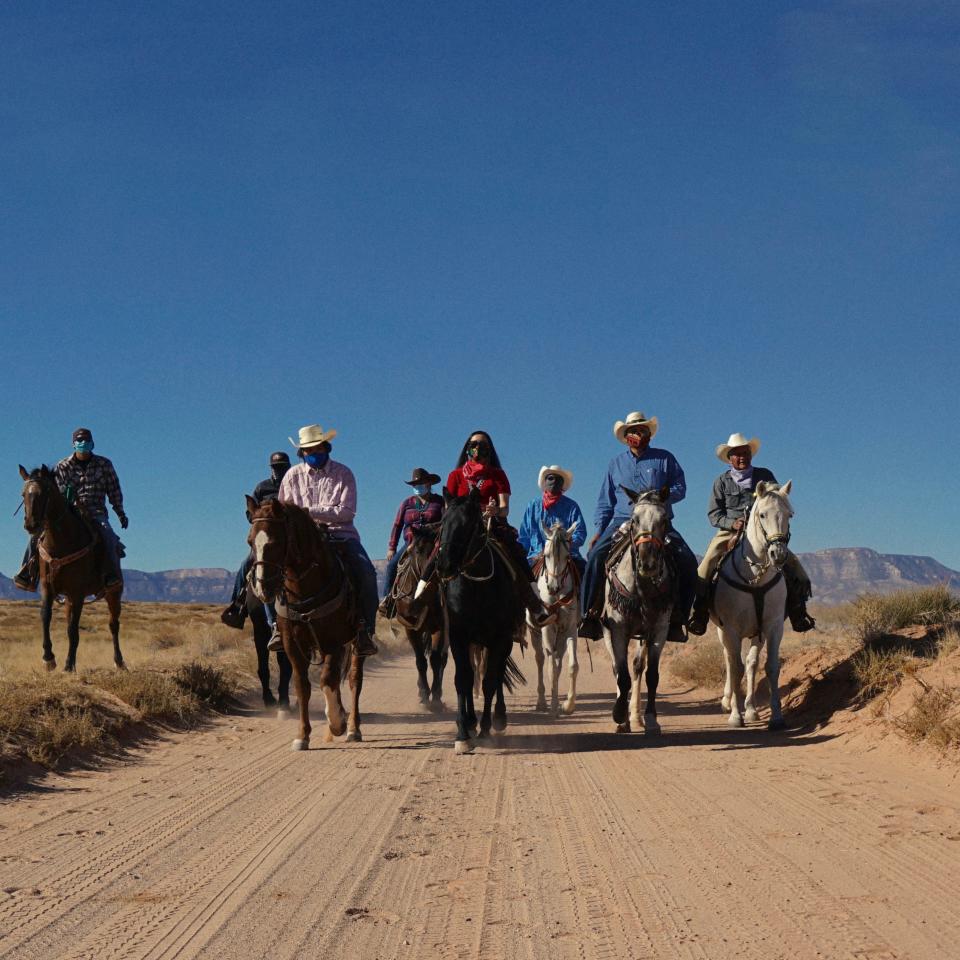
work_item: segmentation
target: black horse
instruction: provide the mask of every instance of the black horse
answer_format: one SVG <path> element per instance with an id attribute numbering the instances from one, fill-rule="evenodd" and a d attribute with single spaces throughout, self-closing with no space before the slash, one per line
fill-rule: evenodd
<path id="1" fill-rule="evenodd" d="M 457 714 L 456 753 L 472 753 L 471 733 L 476 731 L 477 721 L 473 698 L 474 672 L 471 655 L 472 644 L 487 650 L 487 665 L 483 679 L 484 706 L 479 729 L 479 737 L 489 737 L 491 729 L 502 732 L 507 726 L 507 717 L 503 689 L 505 685 L 512 691 L 515 683 L 524 679 L 510 656 L 514 641 L 519 638 L 524 622 L 524 610 L 518 589 L 507 563 L 491 540 L 483 521 L 479 495 L 475 490 L 465 497 L 453 497 L 444 489 L 445 510 L 440 530 L 436 569 L 442 584 L 449 642 L 455 665 L 455 685 L 458 701 Z M 491 714 L 494 697 L 496 704 Z"/>

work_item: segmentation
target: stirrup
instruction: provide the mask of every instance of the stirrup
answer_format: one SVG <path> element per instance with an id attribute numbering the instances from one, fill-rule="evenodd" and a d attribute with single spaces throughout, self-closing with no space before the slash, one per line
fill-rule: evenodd
<path id="1" fill-rule="evenodd" d="M 603 635 L 602 625 L 598 616 L 588 616 L 583 617 L 578 627 L 577 634 L 580 637 L 595 641 L 601 639 Z"/>
<path id="2" fill-rule="evenodd" d="M 267 651 L 278 651 L 283 650 L 283 642 L 279 632 L 277 622 L 273 624 L 271 637 L 267 645 Z"/>
<path id="3" fill-rule="evenodd" d="M 699 610 L 695 607 L 691 617 L 687 624 L 687 630 L 690 634 L 701 636 L 705 634 L 709 621 L 710 613 L 709 608 L 705 605 L 703 610 Z"/>
<path id="4" fill-rule="evenodd" d="M 357 656 L 363 658 L 375 655 L 379 652 L 378 648 L 370 633 L 365 627 L 357 632 L 355 640 L 355 652 Z"/>
<path id="5" fill-rule="evenodd" d="M 816 620 L 808 614 L 804 606 L 800 606 L 789 611 L 788 615 L 793 631 L 798 633 L 807 632 L 816 626 Z"/>

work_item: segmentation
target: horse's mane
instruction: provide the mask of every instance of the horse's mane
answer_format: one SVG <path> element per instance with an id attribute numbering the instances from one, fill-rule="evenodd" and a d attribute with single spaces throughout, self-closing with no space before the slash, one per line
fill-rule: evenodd
<path id="1" fill-rule="evenodd" d="M 326 540 L 320 528 L 313 520 L 308 510 L 292 503 L 270 500 L 260 506 L 258 514 L 268 517 L 285 518 L 288 524 L 290 544 L 293 555 L 300 560 L 310 559 L 315 556 L 322 550 Z"/>

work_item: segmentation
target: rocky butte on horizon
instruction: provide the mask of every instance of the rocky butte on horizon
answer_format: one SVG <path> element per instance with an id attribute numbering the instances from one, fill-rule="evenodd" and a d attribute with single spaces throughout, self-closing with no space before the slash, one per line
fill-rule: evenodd
<path id="1" fill-rule="evenodd" d="M 927 586 L 944 585 L 960 593 L 960 572 L 948 568 L 931 557 L 895 554 L 882 554 L 870 548 L 850 547 L 825 549 L 798 555 L 809 573 L 814 586 L 814 602 L 831 605 L 848 602 L 865 592 L 889 593 L 896 590 Z M 222 568 L 180 568 L 154 572 L 126 569 L 124 599 L 137 601 L 199 603 L 227 603 L 236 572 Z M 26 594 L 15 588 L 8 577 L 0 575 L 0 599 L 36 600 L 36 594 Z M 386 560 L 373 560 L 382 585 L 386 564 Z"/>

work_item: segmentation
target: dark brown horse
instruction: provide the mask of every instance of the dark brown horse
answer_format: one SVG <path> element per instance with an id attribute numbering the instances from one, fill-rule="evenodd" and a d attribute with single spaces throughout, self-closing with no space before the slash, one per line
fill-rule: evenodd
<path id="1" fill-rule="evenodd" d="M 328 727 L 326 743 L 346 732 L 348 741 L 361 741 L 359 702 L 363 680 L 363 659 L 355 655 L 353 644 L 357 631 L 359 616 L 355 590 L 324 524 L 316 525 L 306 510 L 294 505 L 272 500 L 259 505 L 250 497 L 246 498 L 252 526 L 248 537 L 254 559 L 248 581 L 253 593 L 262 602 L 276 602 L 278 626 L 285 650 L 292 665 L 300 718 L 299 737 L 291 743 L 294 750 L 308 750 L 310 739 L 309 703 L 311 688 L 308 672 L 313 655 L 321 657 L 320 682 L 325 698 Z M 343 706 L 340 686 L 348 667 L 353 707 L 348 719 Z"/>
<path id="2" fill-rule="evenodd" d="M 93 524 L 85 521 L 78 511 L 70 507 L 60 491 L 53 473 L 44 465 L 29 473 L 22 465 L 18 468 L 23 479 L 24 527 L 30 535 L 40 535 L 38 542 L 43 643 L 43 661 L 49 671 L 57 667 L 50 635 L 53 601 L 59 595 L 65 597 L 69 646 L 64 671 L 75 671 L 81 613 L 87 596 L 104 595 L 109 609 L 109 625 L 114 647 L 114 663 L 119 670 L 125 667 L 119 643 L 119 623 L 123 585 L 121 581 L 104 594 L 100 553 L 105 547 Z"/>
<path id="3" fill-rule="evenodd" d="M 397 619 L 403 627 L 415 656 L 418 675 L 418 689 L 420 702 L 433 710 L 442 710 L 443 675 L 448 658 L 448 643 L 444 629 L 438 582 L 434 578 L 417 597 L 417 588 L 435 546 L 439 526 L 433 528 L 427 527 L 414 531 L 414 539 L 407 548 L 403 564 L 394 586 Z M 433 675 L 432 685 L 428 680 L 428 656 Z"/>

